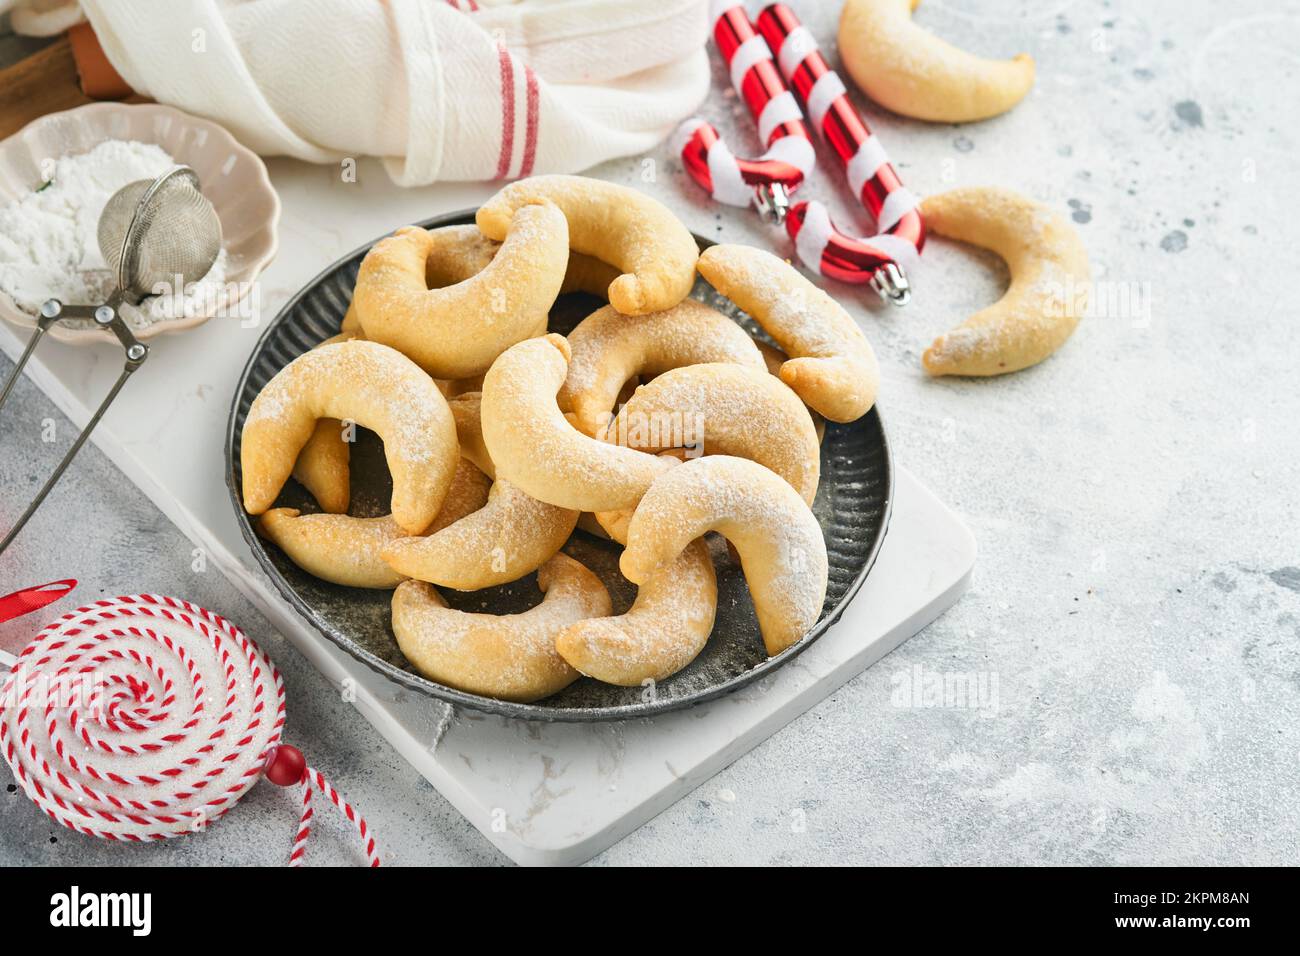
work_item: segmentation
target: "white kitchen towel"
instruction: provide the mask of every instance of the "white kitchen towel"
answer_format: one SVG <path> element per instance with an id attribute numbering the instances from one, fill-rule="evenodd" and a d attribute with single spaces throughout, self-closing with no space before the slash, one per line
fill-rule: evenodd
<path id="1" fill-rule="evenodd" d="M 707 0 L 497 0 L 80 0 L 110 62 L 135 90 L 156 100 L 218 121 L 256 151 L 327 163 L 361 155 L 381 155 L 396 183 L 413 186 L 440 180 L 486 180 L 549 172 L 575 172 L 611 158 L 648 151 L 697 108 L 708 91 Z"/>

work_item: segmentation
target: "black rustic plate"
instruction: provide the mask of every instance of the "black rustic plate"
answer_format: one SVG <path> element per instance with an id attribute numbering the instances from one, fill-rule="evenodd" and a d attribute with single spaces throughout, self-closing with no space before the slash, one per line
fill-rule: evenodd
<path id="1" fill-rule="evenodd" d="M 237 385 L 227 433 L 227 483 L 239 527 L 255 558 L 286 600 L 318 631 L 361 662 L 403 686 L 464 707 L 510 717 L 548 721 L 589 721 L 647 717 L 717 698 L 775 671 L 809 646 L 837 621 L 869 573 L 885 535 L 892 501 L 891 457 L 877 409 L 851 425 L 829 425 L 822 450 L 821 483 L 813 508 L 826 536 L 829 560 L 829 584 L 821 620 L 803 640 L 774 657 L 767 658 L 743 575 L 720 539 L 711 542 L 720 589 L 716 626 L 706 648 L 690 666 L 652 687 L 622 688 L 583 678 L 556 695 L 532 704 L 507 702 L 446 687 L 419 675 L 399 651 L 390 624 L 391 592 L 344 587 L 319 580 L 298 568 L 278 549 L 259 538 L 241 504 L 240 435 L 250 404 L 266 382 L 292 359 L 338 332 L 367 245 L 330 266 L 287 303 L 259 340 Z M 352 451 L 352 514 L 370 516 L 386 513 L 391 486 L 378 437 L 361 429 Z M 563 550 L 596 572 L 608 586 L 616 614 L 625 611 L 635 596 L 635 588 L 618 574 L 618 545 L 577 531 Z M 541 600 L 533 574 L 517 582 L 475 592 L 441 591 L 451 606 L 466 610 L 517 614 Z M 574 294 L 558 301 L 551 317 L 551 330 L 565 333 L 602 302 Z M 693 294 L 763 337 L 754 322 L 700 280 Z M 307 492 L 291 479 L 275 504 L 310 511 L 317 509 Z M 428 228 L 473 222 L 473 211 L 438 217 L 421 224 Z"/>

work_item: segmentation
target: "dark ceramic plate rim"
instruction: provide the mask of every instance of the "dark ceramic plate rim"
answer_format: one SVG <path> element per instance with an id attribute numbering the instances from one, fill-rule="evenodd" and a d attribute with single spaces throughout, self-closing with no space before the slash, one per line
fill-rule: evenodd
<path id="1" fill-rule="evenodd" d="M 885 488 L 879 529 L 870 545 L 863 567 L 846 589 L 840 601 L 825 614 L 804 638 L 784 651 L 731 678 L 700 691 L 665 700 L 596 708 L 550 707 L 501 700 L 454 689 L 403 670 L 354 644 L 335 636 L 328 625 L 282 576 L 270 559 L 245 510 L 235 480 L 234 456 L 236 423 L 242 394 L 269 338 L 295 309 L 299 302 L 331 274 L 379 240 L 380 236 L 335 260 L 307 283 L 285 304 L 263 332 L 248 359 L 236 385 L 227 428 L 225 451 L 226 482 L 239 530 L 260 567 L 280 594 L 318 633 L 378 674 L 405 688 L 476 711 L 517 719 L 547 722 L 586 722 L 640 719 L 687 708 L 719 698 L 764 678 L 803 652 L 839 620 L 871 572 L 889 528 L 894 494 L 893 456 L 877 406 L 867 414 L 878 419 L 884 471 Z M 476 209 L 467 209 L 424 220 L 419 226 L 429 228 L 473 222 Z M 705 249 L 715 243 L 696 235 L 696 239 Z"/>

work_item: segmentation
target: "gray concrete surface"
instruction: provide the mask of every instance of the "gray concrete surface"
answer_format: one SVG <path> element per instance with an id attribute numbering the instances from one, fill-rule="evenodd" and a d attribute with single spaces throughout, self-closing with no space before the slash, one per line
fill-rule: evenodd
<path id="1" fill-rule="evenodd" d="M 965 127 L 923 125 L 871 112 L 906 181 L 921 194 L 968 182 L 1008 185 L 1070 213 L 1088 246 L 1104 306 L 1085 320 L 1060 355 L 1034 369 L 995 381 L 927 381 L 918 357 L 933 336 L 997 295 L 1004 278 L 989 258 L 937 242 L 928 250 L 915 304 L 900 312 L 870 306 L 866 326 L 884 366 L 883 409 L 897 457 L 967 518 L 982 548 L 973 591 L 934 626 L 595 861 L 599 864 L 792 863 L 1297 863 L 1300 797 L 1300 466 L 1300 337 L 1292 281 L 1300 264 L 1300 233 L 1293 213 L 1300 91 L 1300 4 L 1121 3 L 934 0 L 917 19 L 982 54 L 1033 53 L 1040 67 L 1035 93 L 1009 116 Z M 503 859 L 403 762 L 215 572 L 191 573 L 188 542 L 95 451 L 87 450 L 0 569 L 0 581 L 26 583 L 70 575 L 81 578 L 80 599 L 131 589 L 179 593 L 227 613 L 260 638 L 286 674 L 290 731 L 368 815 L 404 863 L 493 864 Z M 84 839 L 46 822 L 19 792 L 0 791 L 0 863 L 279 863 L 286 849 L 293 811 L 291 795 L 261 786 L 208 834 L 155 847 L 121 848 Z M 66 442 L 68 425 L 27 385 L 0 426 L 0 508 L 11 515 L 57 455 L 38 439 L 46 417 Z M 910 689 L 968 674 L 983 692 L 934 706 Z M 329 830 L 312 851 L 316 862 L 351 862 L 352 846 L 324 814 Z M 836 4 L 795 4 L 824 42 L 832 38 Z M 698 229 L 714 212 L 682 188 L 678 208 Z M 737 130 L 734 101 L 715 92 L 705 112 Z M 716 221 L 720 236 L 763 239 L 731 213 Z M 837 177 L 823 173 L 813 188 L 843 198 Z M 13 647 L 27 628 L 8 625 L 0 642 Z"/>

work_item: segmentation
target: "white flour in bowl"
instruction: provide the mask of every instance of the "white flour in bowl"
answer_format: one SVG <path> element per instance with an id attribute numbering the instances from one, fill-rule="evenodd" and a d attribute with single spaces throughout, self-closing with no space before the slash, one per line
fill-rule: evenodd
<path id="1" fill-rule="evenodd" d="M 159 146 L 133 141 L 108 140 L 83 154 L 62 156 L 54 164 L 45 185 L 0 208 L 0 290 L 9 295 L 20 309 L 35 316 L 44 300 L 55 297 L 66 304 L 101 304 L 115 287 L 115 279 L 96 243 L 98 219 L 109 198 L 121 187 L 136 180 L 156 178 L 177 163 Z M 157 296 L 144 301 L 138 309 L 122 309 L 130 325 L 138 328 L 188 313 L 213 299 L 225 277 L 226 256 L 224 248 L 208 274 L 182 295 Z M 91 325 L 73 320 L 61 323 L 66 326 Z"/>

